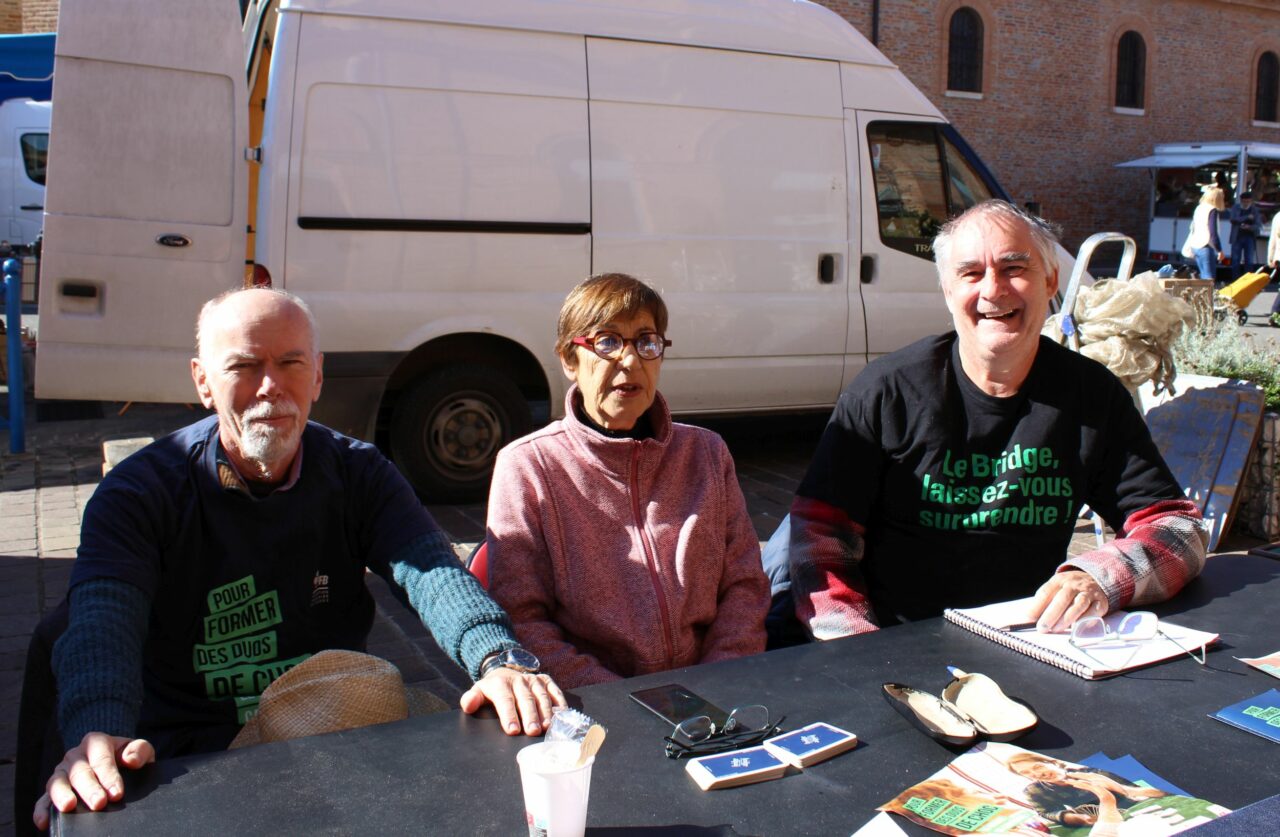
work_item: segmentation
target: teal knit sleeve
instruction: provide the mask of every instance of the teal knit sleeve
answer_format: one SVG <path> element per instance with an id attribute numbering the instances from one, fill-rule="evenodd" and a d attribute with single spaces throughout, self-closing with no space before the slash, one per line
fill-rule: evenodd
<path id="1" fill-rule="evenodd" d="M 142 660 L 151 600 L 139 587 L 116 579 L 100 578 L 78 583 L 70 592 L 69 625 L 54 647 L 52 660 L 58 691 L 58 724 L 67 750 L 79 744 L 85 734 L 93 731 L 128 737 L 134 736 L 143 699 Z"/>
<path id="2" fill-rule="evenodd" d="M 462 565 L 453 552 L 451 544 L 441 530 L 437 529 L 413 541 L 390 560 L 391 581 L 403 590 L 409 602 L 442 649 L 474 679 L 478 677 L 481 664 L 487 655 L 517 645 L 508 616 L 487 594 L 477 581 Z"/>

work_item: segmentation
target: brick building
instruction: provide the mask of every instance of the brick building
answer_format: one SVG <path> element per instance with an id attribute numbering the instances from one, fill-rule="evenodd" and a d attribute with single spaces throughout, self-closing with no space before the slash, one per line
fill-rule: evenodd
<path id="1" fill-rule="evenodd" d="M 1144 249 L 1150 180 L 1146 170 L 1116 169 L 1112 164 L 1148 154 L 1156 142 L 1239 140 L 1280 142 L 1280 123 L 1275 104 L 1280 64 L 1280 0 L 1077 0 L 1068 4 L 1044 0 L 816 0 L 842 15 L 883 50 L 959 129 L 1017 202 L 1038 202 L 1044 215 L 1063 224 L 1067 246 L 1075 248 L 1086 235 L 1106 228 L 1135 235 Z M 43 32 L 56 28 L 58 0 L 0 0 L 0 32 Z M 1264 97 L 1271 99 L 1270 111 L 1258 112 L 1260 74 Z M 956 32 L 961 55 L 952 56 L 953 27 Z"/>
<path id="2" fill-rule="evenodd" d="M 1077 0 L 1069 4 L 1040 0 L 816 0 L 845 17 L 907 75 L 959 129 L 1015 200 L 1039 202 L 1043 215 L 1064 225 L 1066 243 L 1073 249 L 1092 231 L 1117 230 L 1138 237 L 1140 252 L 1145 248 L 1150 177 L 1145 169 L 1114 169 L 1115 163 L 1148 155 L 1156 142 L 1244 140 L 1280 143 L 1280 121 L 1276 114 L 1277 60 L 1280 55 L 1280 0 Z M 951 66 L 952 26 L 959 12 L 957 40 L 959 69 Z"/>
<path id="3" fill-rule="evenodd" d="M 0 0 L 0 33 L 13 34 L 54 32 L 57 24 L 58 0 Z"/>

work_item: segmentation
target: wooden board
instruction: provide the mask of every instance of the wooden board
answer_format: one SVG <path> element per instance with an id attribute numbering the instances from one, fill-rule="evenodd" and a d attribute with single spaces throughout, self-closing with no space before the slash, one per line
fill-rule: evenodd
<path id="1" fill-rule="evenodd" d="M 1148 408 L 1146 418 L 1157 446 L 1189 498 L 1195 501 L 1210 524 L 1210 550 L 1215 550 L 1223 534 L 1228 531 L 1237 506 L 1238 492 L 1250 456 L 1259 438 L 1264 402 L 1262 390 L 1250 384 L 1203 378 L 1194 383 L 1180 375 L 1177 396 Z"/>

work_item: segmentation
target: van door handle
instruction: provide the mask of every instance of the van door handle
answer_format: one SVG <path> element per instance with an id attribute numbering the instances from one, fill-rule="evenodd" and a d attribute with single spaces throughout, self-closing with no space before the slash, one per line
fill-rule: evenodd
<path id="1" fill-rule="evenodd" d="M 29 204 L 20 206 L 20 210 L 33 211 L 43 211 L 43 205 Z"/>
<path id="2" fill-rule="evenodd" d="M 869 254 L 861 256 L 860 265 L 860 282 L 863 284 L 869 284 L 874 279 L 875 273 L 875 257 Z"/>
<path id="3" fill-rule="evenodd" d="M 832 254 L 821 254 L 819 258 L 818 267 L 818 279 L 821 284 L 832 284 L 835 280 L 835 256 Z"/>
<path id="4" fill-rule="evenodd" d="M 83 283 L 69 283 L 62 284 L 60 290 L 62 295 L 66 297 L 79 298 L 93 298 L 98 296 L 98 289 L 95 285 Z"/>

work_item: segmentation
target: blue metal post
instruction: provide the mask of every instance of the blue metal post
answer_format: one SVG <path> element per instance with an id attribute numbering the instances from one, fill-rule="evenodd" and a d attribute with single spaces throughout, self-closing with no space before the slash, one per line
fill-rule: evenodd
<path id="1" fill-rule="evenodd" d="M 23 453 L 25 446 L 25 393 L 21 331 L 21 263 L 15 259 L 6 259 L 3 264 L 8 355 L 9 413 L 7 424 L 10 432 L 10 443 L 9 448 L 11 453 Z"/>

